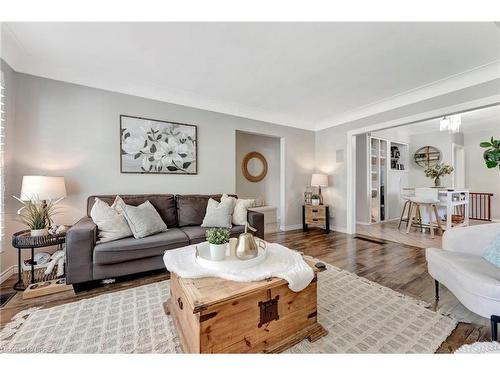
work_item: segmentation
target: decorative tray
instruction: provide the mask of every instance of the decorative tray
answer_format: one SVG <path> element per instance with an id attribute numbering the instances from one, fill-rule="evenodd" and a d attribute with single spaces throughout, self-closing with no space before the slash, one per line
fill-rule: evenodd
<path id="1" fill-rule="evenodd" d="M 241 260 L 234 256 L 229 256 L 229 245 L 226 253 L 226 257 L 224 260 L 218 261 L 211 260 L 210 255 L 210 247 L 208 242 L 203 242 L 195 246 L 196 249 L 195 256 L 196 263 L 205 268 L 213 270 L 228 271 L 241 270 L 250 268 L 258 265 L 263 262 L 266 258 L 267 253 L 265 249 L 259 248 L 257 257 L 246 260 Z"/>

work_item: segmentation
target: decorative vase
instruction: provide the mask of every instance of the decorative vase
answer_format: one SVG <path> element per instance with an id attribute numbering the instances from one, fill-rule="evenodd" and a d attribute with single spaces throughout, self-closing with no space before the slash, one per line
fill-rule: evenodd
<path id="1" fill-rule="evenodd" d="M 320 205 L 320 199 L 312 199 L 311 201 L 312 205 L 317 206 L 315 205 Z"/>
<path id="2" fill-rule="evenodd" d="M 218 261 L 224 260 L 226 256 L 226 252 L 228 244 L 226 243 L 224 244 L 210 244 L 210 254 L 211 260 Z"/>
<path id="3" fill-rule="evenodd" d="M 435 187 L 440 187 L 441 185 L 440 177 L 436 177 L 434 180 Z"/>
<path id="4" fill-rule="evenodd" d="M 47 228 L 42 228 L 44 229 L 31 229 L 30 235 L 33 237 L 41 236 L 45 236 L 49 233 Z"/>

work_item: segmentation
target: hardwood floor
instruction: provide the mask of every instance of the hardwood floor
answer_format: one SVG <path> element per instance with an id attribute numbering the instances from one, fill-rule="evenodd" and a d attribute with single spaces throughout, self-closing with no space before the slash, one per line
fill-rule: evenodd
<path id="1" fill-rule="evenodd" d="M 425 251 L 420 248 L 392 242 L 378 243 L 333 231 L 327 235 L 322 230 L 311 228 L 306 234 L 301 231 L 279 232 L 267 235 L 265 240 L 279 243 L 361 276 L 397 291 L 431 303 L 434 311 L 445 303 L 459 304 L 455 297 L 443 287 L 441 288 L 440 299 L 437 304 L 434 299 L 434 285 L 432 279 L 426 270 Z M 160 281 L 168 278 L 167 273 L 156 273 L 137 278 L 131 278 L 76 294 L 72 292 L 66 292 L 27 300 L 23 300 L 19 292 L 0 311 L 0 326 L 4 325 L 18 312 L 30 307 L 36 306 L 49 307 L 123 289 Z M 476 316 L 471 323 L 460 323 L 439 349 L 439 353 L 448 353 L 452 352 L 465 343 L 490 340 L 489 320 Z M 9 292 L 17 279 L 13 276 L 1 285 L 1 293 Z"/>
<path id="2" fill-rule="evenodd" d="M 431 247 L 441 248 L 442 237 L 439 231 L 436 230 L 434 239 L 432 239 L 428 229 L 424 232 L 415 227 L 411 228 L 410 233 L 406 234 L 406 223 L 402 223 L 400 229 L 398 230 L 399 219 L 380 223 L 368 225 L 360 224 L 356 224 L 356 233 L 363 235 L 378 238 L 411 246 L 424 248 Z M 484 224 L 484 221 L 470 220 L 470 225 Z"/>

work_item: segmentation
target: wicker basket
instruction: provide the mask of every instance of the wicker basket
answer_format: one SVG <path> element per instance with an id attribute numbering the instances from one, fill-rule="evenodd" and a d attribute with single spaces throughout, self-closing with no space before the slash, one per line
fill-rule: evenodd
<path id="1" fill-rule="evenodd" d="M 49 264 L 42 264 L 40 265 L 34 265 L 34 273 L 35 281 L 38 282 L 52 280 L 58 278 L 56 274 L 59 267 L 55 266 L 50 274 L 45 275 L 45 271 L 48 265 Z M 31 276 L 31 265 L 27 265 L 22 262 L 22 277 L 23 283 L 25 287 L 32 283 Z"/>

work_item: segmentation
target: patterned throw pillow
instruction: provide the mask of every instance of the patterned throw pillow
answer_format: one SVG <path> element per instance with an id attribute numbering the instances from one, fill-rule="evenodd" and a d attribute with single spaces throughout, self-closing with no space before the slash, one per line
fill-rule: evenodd
<path id="1" fill-rule="evenodd" d="M 498 267 L 500 267 L 500 233 L 498 233 L 495 238 L 486 249 L 484 254 L 483 257 L 484 259 Z"/>
<path id="2" fill-rule="evenodd" d="M 135 238 L 138 239 L 143 238 L 158 233 L 167 231 L 167 226 L 162 219 L 152 204 L 148 201 L 147 201 L 138 206 L 124 205 L 123 212 L 126 219 Z"/>
<path id="3" fill-rule="evenodd" d="M 117 196 L 112 206 L 110 206 L 105 202 L 98 198 L 95 199 L 95 202 L 91 210 L 90 215 L 92 219 L 97 226 L 98 230 L 98 243 L 108 242 L 114 240 L 132 236 L 132 232 L 124 216 L 117 207 L 118 202 L 122 199 L 118 196 Z"/>
<path id="4" fill-rule="evenodd" d="M 221 199 L 220 203 L 215 200 L 210 198 L 207 205 L 206 214 L 202 223 L 200 227 L 211 227 L 228 228 L 232 228 L 232 214 L 234 209 L 235 199 Z"/>

